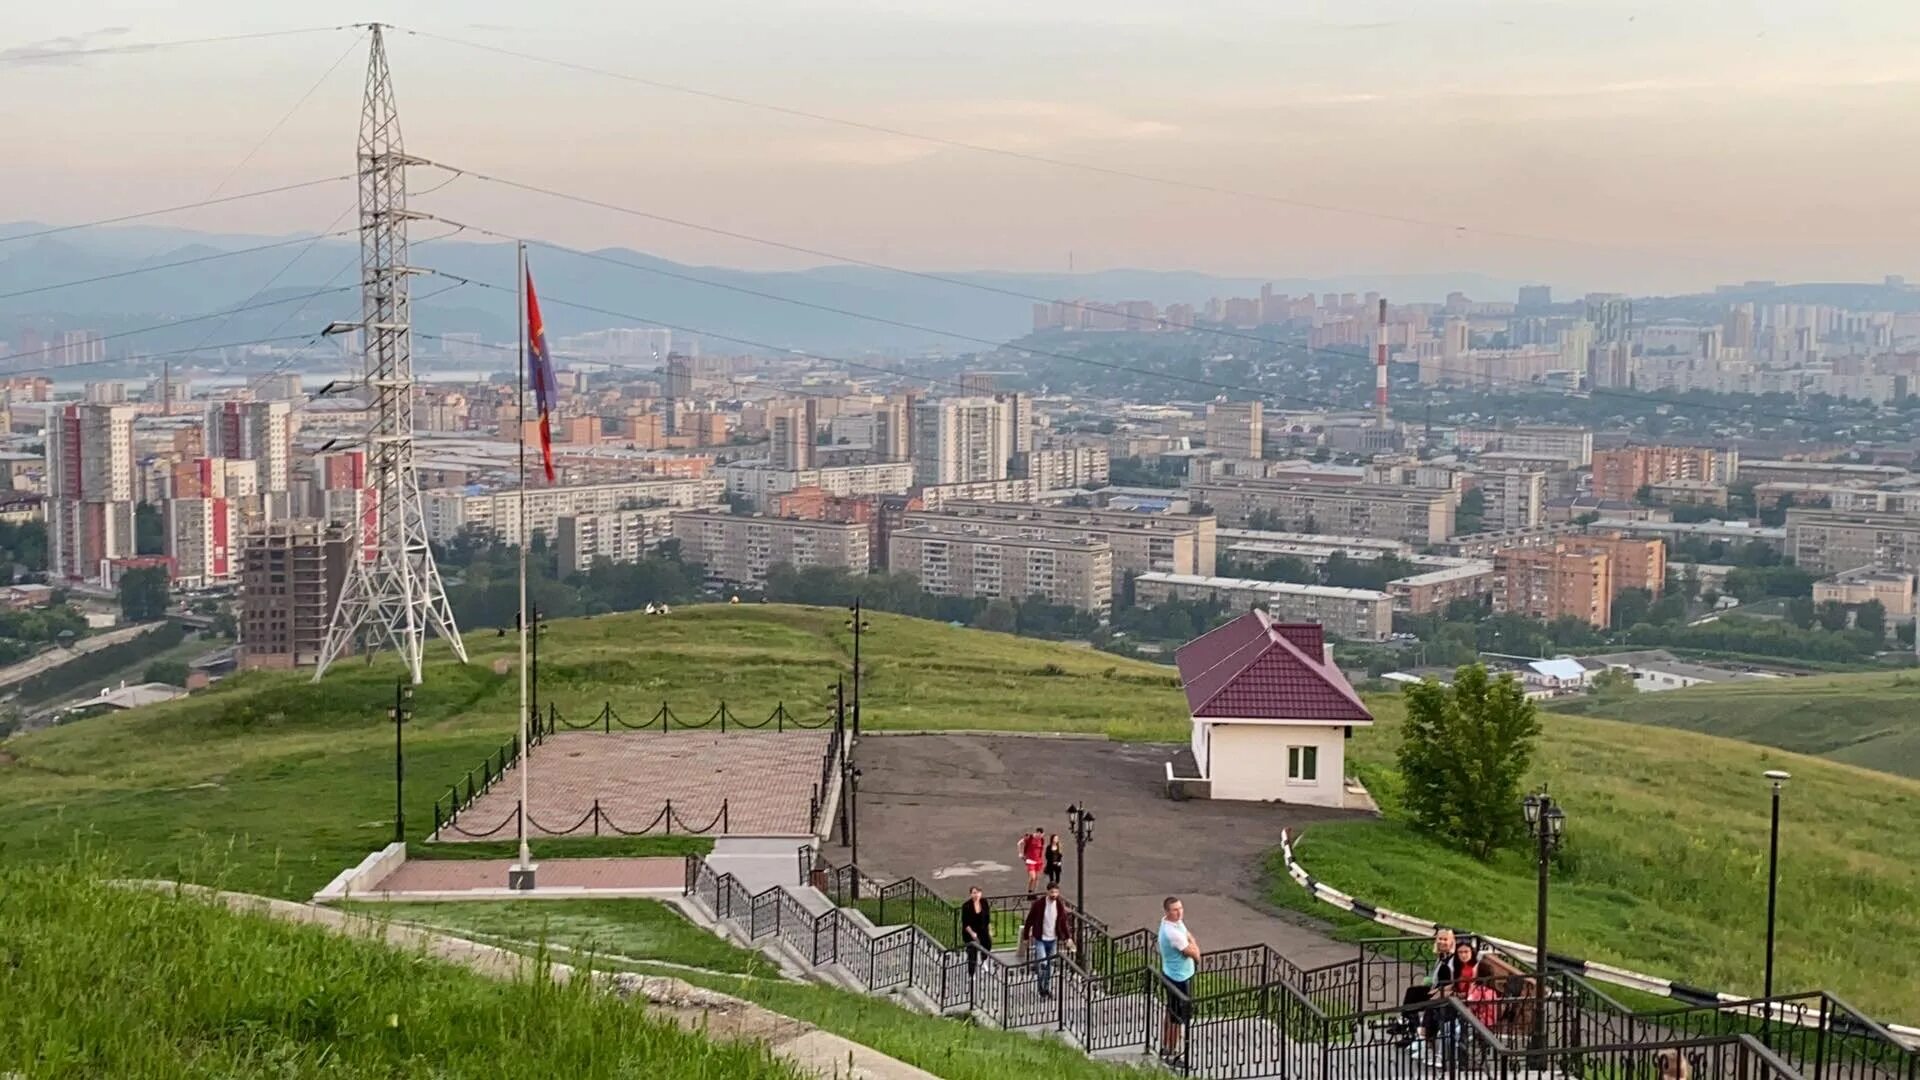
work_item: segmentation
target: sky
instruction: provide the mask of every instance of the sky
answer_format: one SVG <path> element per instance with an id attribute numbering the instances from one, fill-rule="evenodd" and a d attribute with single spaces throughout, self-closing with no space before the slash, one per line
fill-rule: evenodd
<path id="1" fill-rule="evenodd" d="M 697 4 L 395 0 L 341 16 L 391 21 L 388 45 L 409 153 L 749 236 L 922 269 L 1187 269 L 1259 277 L 1458 272 L 1639 293 L 1697 290 L 1721 281 L 1920 278 L 1920 143 L 1907 136 L 1920 109 L 1920 5 L 1908 0 L 1822 0 L 1514 0 L 1195 0 L 940 0 L 710 0 Z M 69 0 L 9 11 L 0 42 L 0 220 L 71 222 L 350 172 L 365 63 L 364 32 L 351 28 L 226 43 L 137 50 L 140 43 L 321 26 L 338 6 L 270 0 L 193 0 L 165 12 L 148 0 Z M 819 257 L 502 188 L 484 181 L 415 168 L 416 208 L 514 234 L 587 247 L 626 245 L 683 262 L 770 269 L 819 265 Z M 155 220 L 234 233 L 321 230 L 351 210 L 354 189 L 347 182 Z M 478 44 L 630 76 L 626 79 L 484 51 Z M 1078 163 L 1074 168 L 952 146 L 955 141 Z M 638 78 L 756 103 L 759 107 L 634 82 Z M 856 121 L 862 128 L 778 112 L 779 108 Z"/>

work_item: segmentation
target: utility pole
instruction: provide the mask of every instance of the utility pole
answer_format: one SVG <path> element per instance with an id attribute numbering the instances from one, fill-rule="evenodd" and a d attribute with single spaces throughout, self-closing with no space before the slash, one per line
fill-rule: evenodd
<path id="1" fill-rule="evenodd" d="M 529 666 L 530 682 L 531 720 L 536 726 L 540 723 L 541 715 L 539 700 L 539 645 L 541 626 L 540 618 L 537 606 L 529 607 L 529 627 L 531 657 Z"/>
<path id="2" fill-rule="evenodd" d="M 404 807 L 404 753 L 402 732 L 404 725 L 412 719 L 412 687 L 404 678 L 396 681 L 395 702 L 390 712 L 395 732 L 395 821 L 394 842 L 405 843 Z"/>
<path id="3" fill-rule="evenodd" d="M 868 626 L 863 614 L 863 598 L 857 596 L 850 609 L 851 615 L 848 625 L 853 635 L 853 671 L 852 736 L 857 740 L 861 731 L 861 645 L 863 633 Z"/>

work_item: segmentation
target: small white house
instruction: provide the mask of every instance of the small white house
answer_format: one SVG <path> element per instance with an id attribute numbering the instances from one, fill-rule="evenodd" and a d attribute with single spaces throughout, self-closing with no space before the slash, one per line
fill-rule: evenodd
<path id="1" fill-rule="evenodd" d="M 1347 805 L 1344 760 L 1344 744 L 1354 727 L 1372 724 L 1372 717 L 1334 663 L 1320 625 L 1278 623 L 1263 610 L 1256 609 L 1180 647 L 1175 656 L 1187 696 L 1192 723 L 1191 749 L 1210 798 L 1285 802 L 1337 808 Z"/>

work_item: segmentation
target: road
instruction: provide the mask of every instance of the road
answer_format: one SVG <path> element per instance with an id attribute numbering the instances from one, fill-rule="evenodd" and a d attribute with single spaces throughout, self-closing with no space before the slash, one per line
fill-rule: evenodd
<path id="1" fill-rule="evenodd" d="M 79 640 L 70 648 L 54 647 L 28 660 L 0 669 L 0 689 L 11 687 L 29 678 L 67 663 L 80 656 L 135 639 L 164 625 L 163 620 L 116 629 Z"/>

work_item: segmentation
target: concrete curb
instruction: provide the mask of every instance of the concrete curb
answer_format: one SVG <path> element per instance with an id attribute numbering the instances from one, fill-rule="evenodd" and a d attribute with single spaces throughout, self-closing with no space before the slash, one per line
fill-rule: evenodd
<path id="1" fill-rule="evenodd" d="M 589 976 L 622 997 L 640 997 L 680 1026 L 718 1038 L 744 1038 L 764 1042 L 775 1055 L 824 1080 L 940 1080 L 937 1076 L 853 1041 L 746 1001 L 669 977 L 592 971 Z M 333 933 L 374 939 L 397 948 L 416 949 L 429 956 L 495 978 L 522 978 L 540 971 L 539 962 L 515 952 L 463 938 L 326 907 L 163 880 L 114 881 L 114 885 L 214 900 L 237 912 L 319 927 Z M 567 982 L 581 972 L 570 965 L 547 962 L 545 971 L 557 982 Z"/>

